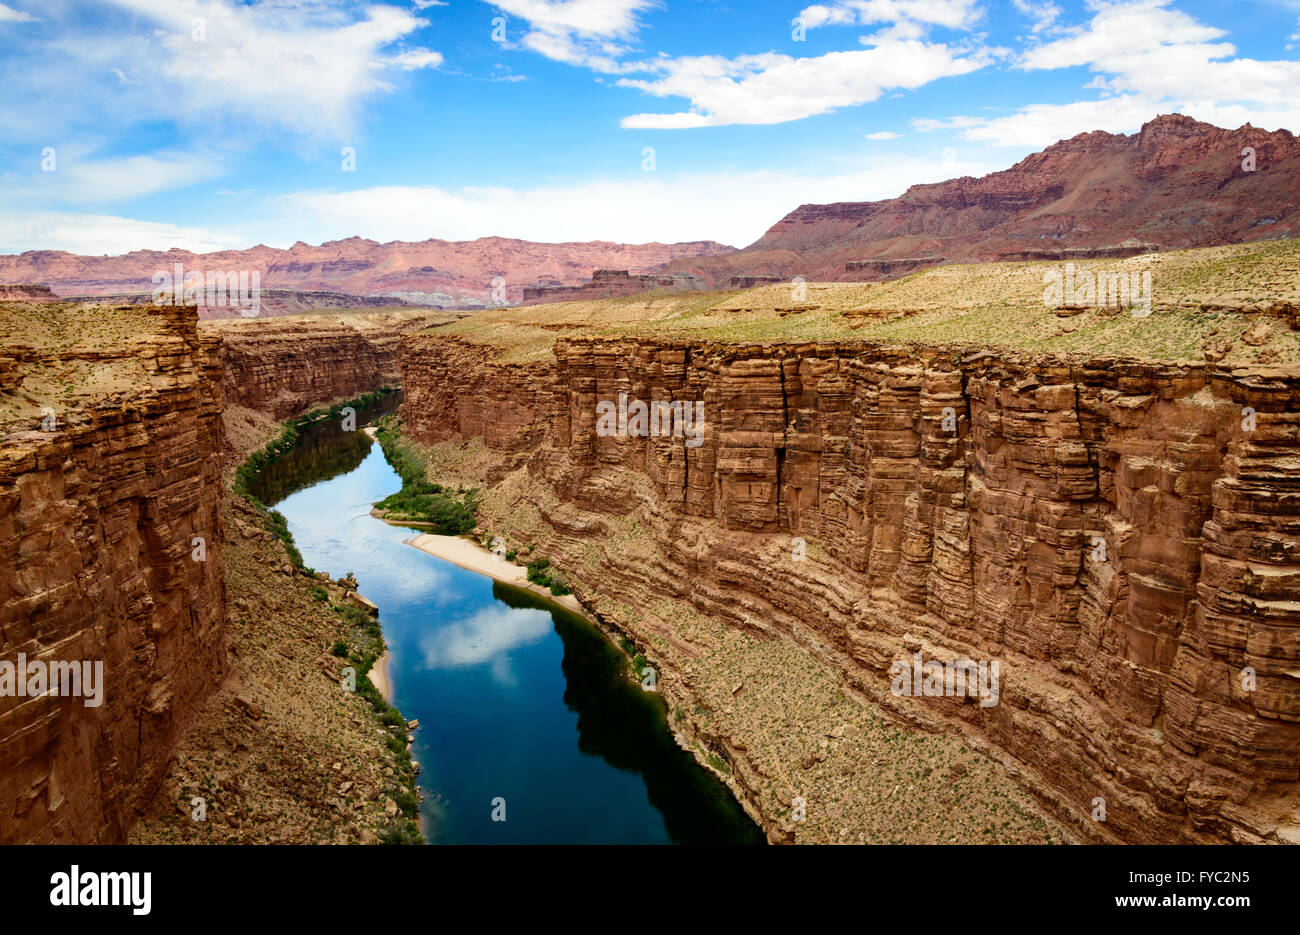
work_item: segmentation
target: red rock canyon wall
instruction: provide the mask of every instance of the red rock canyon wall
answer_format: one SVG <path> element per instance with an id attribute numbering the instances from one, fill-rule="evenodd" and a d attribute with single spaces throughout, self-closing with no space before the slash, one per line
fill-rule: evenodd
<path id="1" fill-rule="evenodd" d="M 57 430 L 9 432 L 0 459 L 0 659 L 16 664 L 19 654 L 44 661 L 103 661 L 103 704 L 87 708 L 82 697 L 0 697 L 0 842 L 117 842 L 158 787 L 173 746 L 188 717 L 221 680 L 225 665 L 220 513 L 221 400 L 216 341 L 199 338 L 193 309 L 153 310 L 161 322 L 158 335 L 130 348 L 143 364 L 147 381 L 74 412 L 60 413 Z M 203 538 L 207 559 L 194 561 L 195 536 Z M 27 361 L 19 360 L 4 372 L 15 375 Z M 44 364 L 68 363 L 46 357 Z"/>
<path id="2" fill-rule="evenodd" d="M 811 627 L 850 680 L 888 683 L 891 662 L 922 648 L 928 658 L 968 657 L 1002 662 L 1001 701 L 986 707 L 949 698 L 911 699 L 1015 757 L 1029 784 L 1049 791 L 1086 838 L 1102 841 L 1300 841 L 1294 811 L 1300 772 L 1300 377 L 1111 358 L 1075 361 L 974 352 L 822 344 L 748 346 L 624 340 L 561 339 L 545 365 L 498 365 L 487 350 L 447 336 L 405 337 L 401 357 L 406 431 L 425 443 L 480 435 L 504 457 L 494 479 L 524 463 L 565 501 L 590 512 L 592 531 L 556 529 L 557 540 L 598 534 L 600 517 L 633 509 L 609 480 L 620 471 L 640 471 L 655 485 L 656 546 L 666 579 L 694 583 L 680 598 L 739 627 L 756 611 L 780 631 Z M 707 424 L 699 448 L 680 438 L 603 438 L 595 432 L 596 404 L 623 393 L 636 400 L 704 400 Z M 771 559 L 772 540 L 787 544 L 800 536 L 827 556 L 806 567 Z M 707 549 L 681 531 L 689 518 L 707 523 Z M 1106 800 L 1106 822 L 1091 820 L 1098 797 Z M 602 584 L 565 569 L 588 591 Z"/>

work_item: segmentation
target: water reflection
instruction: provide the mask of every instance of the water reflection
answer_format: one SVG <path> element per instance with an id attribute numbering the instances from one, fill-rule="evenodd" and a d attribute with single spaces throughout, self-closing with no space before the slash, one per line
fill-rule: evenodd
<path id="1" fill-rule="evenodd" d="M 543 639 L 552 633 L 550 614 L 540 610 L 514 609 L 504 606 L 490 606 L 478 610 L 468 619 L 449 623 L 422 639 L 420 643 L 425 668 L 431 670 L 488 664 L 495 678 L 502 680 L 510 680 L 509 653 L 513 650 Z"/>

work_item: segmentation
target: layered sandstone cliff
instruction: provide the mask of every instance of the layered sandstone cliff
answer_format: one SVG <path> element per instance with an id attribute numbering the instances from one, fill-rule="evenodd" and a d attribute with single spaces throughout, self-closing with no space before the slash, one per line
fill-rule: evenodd
<path id="1" fill-rule="evenodd" d="M 1235 370 L 1107 357 L 1069 359 L 947 346 L 907 349 L 863 342 L 732 344 L 680 340 L 560 338 L 551 360 L 501 364 L 492 349 L 449 336 L 418 335 L 402 341 L 406 432 L 427 445 L 481 437 L 497 458 L 487 482 L 527 475 L 495 524 L 534 509 L 539 521 L 529 530 L 591 607 L 613 597 L 637 609 L 629 627 L 639 642 L 657 637 L 663 667 L 690 681 L 690 640 L 666 607 L 675 603 L 743 631 L 794 642 L 841 671 L 845 684 L 909 721 L 940 724 L 1003 756 L 1046 806 L 1087 841 L 1300 841 L 1300 376 L 1259 366 Z M 928 659 L 999 661 L 1002 675 L 999 703 L 985 707 L 970 698 L 898 698 L 889 692 L 891 664 L 916 652 Z M 604 437 L 595 431 L 596 403 L 624 393 L 631 399 L 704 401 L 707 421 L 699 448 L 678 437 Z M 734 728 L 739 708 L 726 700 L 710 741 L 734 769 L 735 786 L 778 837 L 795 829 L 762 790 L 772 784 L 773 764 Z M 807 561 L 793 560 L 792 536 L 807 541 Z M 612 545 L 613 529 L 640 530 Z"/>
<path id="2" fill-rule="evenodd" d="M 574 300 L 608 298 L 632 295 L 649 290 L 659 289 L 672 291 L 701 290 L 705 288 L 705 283 L 700 277 L 687 274 L 666 273 L 653 275 L 633 275 L 627 270 L 598 269 L 594 271 L 590 280 L 579 285 L 541 284 L 524 287 L 521 305 Z"/>
<path id="3" fill-rule="evenodd" d="M 0 842 L 118 842 L 156 790 L 179 732 L 219 681 L 225 668 L 220 503 L 221 400 L 216 341 L 200 337 L 193 309 L 85 309 L 54 305 L 41 312 L 0 306 L 6 336 L 0 370 L 0 626 L 0 661 L 103 663 L 103 703 L 87 707 L 84 697 L 0 694 Z"/>
<path id="4" fill-rule="evenodd" d="M 214 321 L 201 324 L 202 332 L 220 339 L 221 381 L 227 404 L 262 411 L 278 421 L 333 400 L 354 397 L 398 382 L 397 343 L 403 334 L 457 319 L 458 315 L 426 310 L 402 311 L 364 314 L 316 314 L 281 318 Z"/>

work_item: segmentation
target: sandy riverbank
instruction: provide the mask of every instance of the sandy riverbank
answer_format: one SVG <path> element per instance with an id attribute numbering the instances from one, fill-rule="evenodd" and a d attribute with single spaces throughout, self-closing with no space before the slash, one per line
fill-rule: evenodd
<path id="1" fill-rule="evenodd" d="M 388 676 L 388 666 L 391 655 L 386 651 L 377 658 L 368 674 L 369 679 L 383 698 L 391 703 L 391 686 Z"/>
<path id="2" fill-rule="evenodd" d="M 553 595 L 549 590 L 528 581 L 526 567 L 496 557 L 492 552 L 472 540 L 463 537 L 431 534 L 420 534 L 404 541 L 408 544 L 429 554 L 470 570 L 490 577 L 496 580 L 534 592 L 574 612 L 590 618 L 576 597 L 571 594 L 561 596 Z"/>

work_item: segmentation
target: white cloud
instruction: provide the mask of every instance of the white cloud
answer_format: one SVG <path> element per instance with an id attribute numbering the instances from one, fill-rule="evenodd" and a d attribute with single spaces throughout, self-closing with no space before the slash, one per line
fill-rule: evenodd
<path id="1" fill-rule="evenodd" d="M 960 118 L 963 139 L 1028 150 L 1037 150 L 1082 132 L 1101 130 L 1113 133 L 1123 133 L 1135 131 L 1162 112 L 1157 103 L 1148 98 L 1134 95 L 1094 101 L 1080 101 L 1062 105 L 1030 105 L 1011 115 L 992 119 L 974 118 Z"/>
<path id="2" fill-rule="evenodd" d="M 222 160 L 209 155 L 168 151 L 153 154 L 107 159 L 91 159 L 78 147 L 61 147 L 56 150 L 56 171 L 36 173 L 30 182 L 20 189 L 10 190 L 10 201 L 38 199 L 43 203 L 58 201 L 85 203 L 120 201 L 183 187 L 219 176 L 223 170 Z"/>
<path id="3" fill-rule="evenodd" d="M 890 140 L 900 138 L 901 134 L 890 131 L 880 131 L 866 134 L 865 139 L 881 141 L 886 140 Z"/>
<path id="4" fill-rule="evenodd" d="M 799 15 L 807 29 L 828 25 L 846 25 L 909 22 L 936 25 L 954 29 L 967 28 L 977 21 L 982 14 L 977 5 L 977 0 L 838 0 L 830 4 L 816 4 L 803 9 Z"/>
<path id="5" fill-rule="evenodd" d="M 1013 4 L 1018 11 L 1027 16 L 1033 21 L 1031 29 L 1035 33 L 1051 28 L 1063 12 L 1060 6 L 1047 0 L 1013 0 Z"/>
<path id="6" fill-rule="evenodd" d="M 1249 101 L 1277 103 L 1295 99 L 1295 89 L 1300 86 L 1300 61 L 1263 61 L 1234 57 L 1237 49 L 1230 43 L 1216 41 L 1229 35 L 1224 29 L 1203 25 L 1184 12 L 1169 8 L 1170 0 L 1139 0 L 1102 5 L 1086 28 L 1071 36 L 1028 49 L 1018 67 L 1030 70 L 1085 66 L 1106 76 L 1109 90 L 1142 94 L 1161 100 L 1186 100 Z"/>
<path id="7" fill-rule="evenodd" d="M 987 118 L 962 116 L 940 119 L 928 118 L 916 118 L 911 121 L 911 125 L 920 132 L 931 132 L 942 130 L 963 129 L 982 125 L 987 122 Z"/>
<path id="8" fill-rule="evenodd" d="M 1130 133 L 1160 113 L 1178 112 L 1220 126 L 1235 127 L 1247 122 L 1269 129 L 1300 126 L 1300 104 L 1294 89 L 1300 86 L 1300 61 L 1239 59 L 1224 29 L 1206 25 L 1170 5 L 1172 0 L 1133 0 L 1114 2 L 1094 2 L 1095 13 L 1087 24 L 1068 30 L 1067 36 L 1030 47 L 1016 64 L 1020 70 L 1031 71 L 1087 66 L 1096 76 L 1083 87 L 1103 91 L 1103 98 L 1060 104 L 1032 104 L 1000 119 L 962 116 L 942 120 L 920 119 L 912 123 L 919 130 L 956 129 L 964 139 L 1024 148 L 1040 148 L 1078 133 L 1097 129 Z"/>
<path id="9" fill-rule="evenodd" d="M 492 5 L 506 13 L 526 20 L 532 29 L 553 34 L 569 34 L 594 38 L 629 38 L 640 26 L 639 15 L 658 5 L 654 0 L 491 0 Z"/>
<path id="10" fill-rule="evenodd" d="M 425 49 L 412 49 L 386 58 L 384 63 L 406 70 L 413 70 L 428 67 L 439 67 L 445 59 L 441 53 Z"/>
<path id="11" fill-rule="evenodd" d="M 490 0 L 492 6 L 525 21 L 526 30 L 519 42 L 522 46 L 557 61 L 583 66 L 602 73 L 617 73 L 626 69 L 617 59 L 629 51 L 629 43 L 640 28 L 642 14 L 661 5 L 657 0 Z M 513 33 L 507 20 L 507 41 Z"/>
<path id="12" fill-rule="evenodd" d="M 656 97 L 675 96 L 689 98 L 692 111 L 667 114 L 636 114 L 621 120 L 624 128 L 665 128 L 780 123 L 875 100 L 887 89 L 913 89 L 940 78 L 968 73 L 988 65 L 992 56 L 982 49 L 963 56 L 950 46 L 910 40 L 881 39 L 874 48 L 830 53 L 817 57 L 797 58 L 772 52 L 729 59 L 718 56 L 697 56 L 658 60 L 652 65 L 665 76 L 652 80 L 622 78 L 618 84 L 639 89 Z"/>
<path id="13" fill-rule="evenodd" d="M 165 223 L 139 220 L 109 215 L 50 211 L 31 211 L 15 212 L 6 208 L 0 211 L 0 252 L 16 253 L 31 249 L 53 249 L 88 255 L 117 255 L 139 249 L 167 250 L 174 247 L 199 252 L 204 252 L 248 246 L 239 235 Z"/>
<path id="14" fill-rule="evenodd" d="M 627 243 L 670 242 L 707 239 L 742 247 L 759 238 L 776 220 L 800 204 L 887 198 L 901 194 L 908 185 L 942 180 L 958 175 L 983 175 L 1003 165 L 946 159 L 936 153 L 933 157 L 900 159 L 878 155 L 867 158 L 868 167 L 851 173 L 822 176 L 786 171 L 714 172 L 671 176 L 648 172 L 631 179 L 599 180 L 526 189 L 500 187 L 447 189 L 431 186 L 384 186 L 348 191 L 307 191 L 286 196 L 268 210 L 285 231 L 314 230 L 323 240 L 356 235 L 376 240 L 422 240 L 433 237 L 460 241 L 495 235 L 545 242 L 602 240 Z"/>
<path id="15" fill-rule="evenodd" d="M 0 3 L 0 23 L 11 22 L 39 22 L 38 18 L 24 11 L 11 8 L 4 4 Z"/>
<path id="16" fill-rule="evenodd" d="M 74 18 L 59 21 L 53 37 L 36 41 L 10 66 L 29 93 L 7 110 L 25 110 L 25 116 L 6 113 L 2 118 L 9 130 L 70 125 L 115 122 L 125 125 L 161 117 L 223 137 L 285 131 L 305 136 L 347 138 L 366 97 L 394 90 L 384 73 L 441 65 L 442 54 L 423 48 L 402 49 L 399 43 L 426 24 L 409 10 L 375 3 L 355 12 L 340 0 L 258 0 L 244 4 L 233 0 L 104 0 L 133 17 L 130 27 L 116 27 L 114 17 L 93 25 Z M 117 81 L 104 82 L 105 75 L 117 75 Z M 79 94 L 67 95 L 68 87 L 77 87 Z"/>

